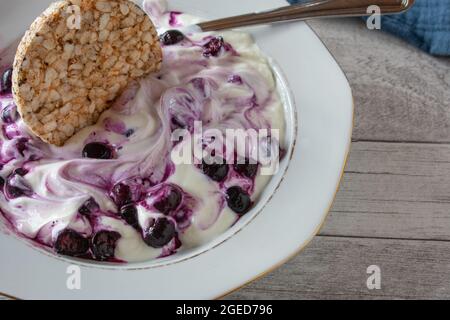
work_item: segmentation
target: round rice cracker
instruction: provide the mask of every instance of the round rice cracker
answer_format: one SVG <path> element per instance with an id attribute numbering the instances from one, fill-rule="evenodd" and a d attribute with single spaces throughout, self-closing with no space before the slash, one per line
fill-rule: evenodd
<path id="1" fill-rule="evenodd" d="M 102 112 L 109 108 L 113 102 L 124 90 L 131 81 L 160 70 L 162 60 L 162 53 L 157 32 L 150 18 L 135 4 L 127 0 L 65 0 L 54 3 L 37 18 L 26 33 L 19 45 L 14 62 L 13 83 L 13 95 L 19 111 L 24 121 L 32 132 L 48 143 L 61 146 L 71 137 L 84 128 L 96 123 Z M 79 30 L 74 23 L 78 7 L 81 17 Z"/>

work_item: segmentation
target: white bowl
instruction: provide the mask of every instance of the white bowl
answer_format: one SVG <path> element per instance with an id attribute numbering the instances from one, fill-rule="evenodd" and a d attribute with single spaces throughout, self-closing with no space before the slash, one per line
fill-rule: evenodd
<path id="1" fill-rule="evenodd" d="M 128 298 L 163 299 L 190 299 L 213 298 L 221 296 L 277 267 L 302 249 L 318 231 L 326 216 L 336 192 L 349 149 L 352 129 L 353 107 L 351 91 L 344 74 L 322 43 L 305 23 L 297 22 L 248 29 L 264 52 L 274 60 L 273 66 L 286 102 L 287 139 L 288 155 L 281 164 L 281 170 L 273 179 L 263 194 L 258 206 L 224 234 L 205 246 L 180 253 L 172 257 L 137 264 L 117 265 L 93 263 L 59 257 L 36 247 L 11 233 L 3 226 L 0 233 L 0 292 L 19 298 L 100 299 Z M 6 47 L 18 37 L 50 1 L 5 0 L 0 3 L 0 49 Z M 171 8 L 209 18 L 224 16 L 272 8 L 287 4 L 282 0 L 272 0 L 262 3 L 258 0 L 213 2 L 206 0 L 170 0 Z M 68 269 L 72 265 L 79 267 L 81 272 L 81 290 L 71 290 L 67 289 Z"/>

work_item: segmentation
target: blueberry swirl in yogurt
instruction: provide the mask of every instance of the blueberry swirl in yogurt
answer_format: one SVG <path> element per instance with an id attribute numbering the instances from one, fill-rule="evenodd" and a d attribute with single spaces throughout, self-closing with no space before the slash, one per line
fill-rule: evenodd
<path id="1" fill-rule="evenodd" d="M 227 230 L 252 208 L 271 177 L 261 174 L 261 165 L 247 160 L 233 165 L 235 158 L 245 158 L 247 154 L 216 152 L 211 159 L 189 164 L 177 164 L 172 155 L 184 148 L 194 148 L 189 140 L 173 141 L 173 133 L 179 130 L 194 134 L 196 123 L 200 122 L 204 130 L 213 129 L 223 132 L 229 129 L 279 129 L 279 141 L 284 141 L 285 122 L 283 108 L 274 77 L 267 60 L 248 34 L 229 31 L 218 34 L 179 32 L 173 30 L 201 21 L 189 15 L 177 12 L 168 12 L 163 1 L 144 1 L 144 8 L 159 28 L 165 61 L 160 72 L 130 85 L 110 110 L 104 112 L 97 124 L 83 130 L 74 136 L 61 148 L 45 144 L 31 133 L 20 118 L 11 94 L 11 69 L 3 67 L 0 100 L 1 123 L 0 154 L 0 205 L 2 214 L 18 234 L 63 255 L 112 262 L 128 262 L 145 261 L 171 255 L 181 250 L 198 246 L 211 240 Z"/>

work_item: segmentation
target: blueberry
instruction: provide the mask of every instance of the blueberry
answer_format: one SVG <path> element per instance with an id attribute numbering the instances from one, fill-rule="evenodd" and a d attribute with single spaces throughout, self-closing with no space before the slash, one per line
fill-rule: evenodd
<path id="1" fill-rule="evenodd" d="M 125 136 L 128 138 L 132 136 L 135 132 L 135 131 L 134 129 L 130 129 L 125 132 Z"/>
<path id="2" fill-rule="evenodd" d="M 22 177 L 24 177 L 27 173 L 28 175 L 28 170 L 24 168 L 18 168 L 14 170 L 14 174 L 16 174 Z"/>
<path id="3" fill-rule="evenodd" d="M 81 215 L 88 216 L 94 212 L 99 210 L 100 208 L 98 204 L 95 200 L 94 198 L 90 198 L 80 207 L 78 211 Z"/>
<path id="4" fill-rule="evenodd" d="M 171 118 L 172 130 L 181 129 L 185 129 L 189 126 L 187 124 L 183 123 L 184 122 L 180 120 L 175 116 Z"/>
<path id="5" fill-rule="evenodd" d="M 242 78 L 238 75 L 233 75 L 229 77 L 228 82 L 231 83 L 240 85 L 244 83 L 243 82 Z"/>
<path id="6" fill-rule="evenodd" d="M 10 198 L 15 199 L 20 197 L 25 196 L 25 192 L 22 189 L 8 185 L 7 186 L 7 192 Z"/>
<path id="7" fill-rule="evenodd" d="M 139 229 L 138 214 L 137 208 L 132 204 L 130 204 L 123 206 L 120 210 L 120 214 L 123 219 L 124 219 L 126 223 L 136 229 Z"/>
<path id="8" fill-rule="evenodd" d="M 106 144 L 97 142 L 93 142 L 95 143 L 90 143 L 85 146 L 82 152 L 82 156 L 85 158 L 97 159 L 101 159 L 105 160 L 114 158 L 113 157 L 113 151 L 111 147 Z"/>
<path id="9" fill-rule="evenodd" d="M 14 123 L 19 117 L 19 115 L 17 111 L 17 107 L 16 106 L 12 104 L 4 108 L 2 112 L 1 117 L 4 123 L 9 124 Z"/>
<path id="10" fill-rule="evenodd" d="M 258 169 L 258 164 L 253 164 L 247 159 L 246 158 L 245 163 L 241 164 L 237 163 L 234 165 L 234 169 L 240 174 L 248 178 L 252 179 L 256 177 Z"/>
<path id="11" fill-rule="evenodd" d="M 160 36 L 160 40 L 163 44 L 168 46 L 176 44 L 184 40 L 185 38 L 184 34 L 181 32 L 177 30 L 169 30 Z"/>
<path id="12" fill-rule="evenodd" d="M 170 190 L 166 196 L 162 199 L 154 204 L 154 207 L 160 212 L 166 215 L 170 214 L 172 212 L 178 208 L 180 204 L 182 199 L 182 195 L 180 191 L 176 188 L 172 186 L 170 186 Z"/>
<path id="13" fill-rule="evenodd" d="M 212 56 L 217 57 L 220 51 L 224 45 L 224 41 L 222 37 L 215 37 L 203 46 L 203 56 L 208 57 Z"/>
<path id="14" fill-rule="evenodd" d="M 15 199 L 21 197 L 25 195 L 25 192 L 21 189 L 17 187 L 12 186 L 8 184 L 6 186 L 6 191 L 9 197 L 13 199 Z"/>
<path id="15" fill-rule="evenodd" d="M 122 207 L 123 206 L 131 203 L 132 201 L 132 197 L 131 190 L 129 186 L 122 183 L 119 183 L 114 186 L 112 190 L 111 195 L 114 201 L 118 207 Z"/>
<path id="16" fill-rule="evenodd" d="M 217 182 L 222 182 L 227 176 L 229 171 L 229 167 L 228 166 L 223 159 L 216 158 L 213 164 L 209 164 L 204 161 L 203 162 L 202 167 L 203 173 L 209 177 L 213 180 Z"/>
<path id="17" fill-rule="evenodd" d="M 110 231 L 100 231 L 95 234 L 92 240 L 92 251 L 93 255 L 96 260 L 104 261 L 114 257 L 116 245 L 117 241 L 122 237 L 118 232 Z"/>
<path id="18" fill-rule="evenodd" d="M 248 194 L 238 186 L 230 187 L 227 191 L 227 201 L 228 205 L 230 208 L 232 210 L 236 213 L 241 216 L 247 213 L 250 209 L 252 205 L 252 202 Z"/>
<path id="19" fill-rule="evenodd" d="M 2 76 L 0 83 L 0 94 L 6 94 L 11 93 L 12 89 L 12 76 L 13 70 L 14 69 L 10 68 L 6 70 L 5 70 Z"/>
<path id="20" fill-rule="evenodd" d="M 16 146 L 16 147 L 22 157 L 24 156 L 24 152 L 28 149 L 27 142 L 28 144 L 28 139 L 26 138 L 21 138 L 17 141 Z"/>
<path id="21" fill-rule="evenodd" d="M 85 238 L 78 233 L 72 230 L 67 229 L 60 233 L 55 243 L 55 249 L 58 254 L 77 257 L 77 256 L 81 256 L 87 253 L 89 249 L 89 240 Z"/>
<path id="22" fill-rule="evenodd" d="M 21 175 L 17 174 L 18 173 L 14 173 L 9 176 L 7 180 L 5 189 L 8 197 L 13 199 L 18 198 L 24 196 L 29 196 L 33 193 L 31 189 Z"/>
<path id="23" fill-rule="evenodd" d="M 150 226 L 148 230 L 146 230 L 146 234 L 144 238 L 145 243 L 149 246 L 155 248 L 161 248 L 168 244 L 176 235 L 176 229 L 174 223 L 169 220 L 165 218 L 159 218 Z"/>

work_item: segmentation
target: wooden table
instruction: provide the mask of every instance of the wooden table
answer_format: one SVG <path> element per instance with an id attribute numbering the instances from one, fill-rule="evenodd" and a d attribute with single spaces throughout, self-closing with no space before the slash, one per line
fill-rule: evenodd
<path id="1" fill-rule="evenodd" d="M 359 19 L 316 21 L 310 23 L 336 58 L 349 78 L 355 100 L 356 115 L 351 153 L 339 192 L 327 221 L 320 233 L 300 255 L 278 270 L 227 297 L 233 299 L 381 299 L 450 298 L 450 59 L 432 57 L 383 32 L 368 30 Z M 367 269 L 371 264 L 381 267 L 381 290 L 368 291 L 366 283 L 368 276 Z"/>
<path id="2" fill-rule="evenodd" d="M 318 21 L 310 23 L 334 55 L 346 73 L 353 89 L 356 106 L 356 115 L 352 150 L 343 180 L 333 208 L 322 231 L 300 255 L 277 271 L 228 296 L 229 299 L 345 299 L 358 298 L 369 299 L 450 298 L 450 58 L 433 58 L 387 34 L 377 31 L 369 31 L 359 19 Z M 372 264 L 381 267 L 382 290 L 368 291 L 366 268 Z"/>

